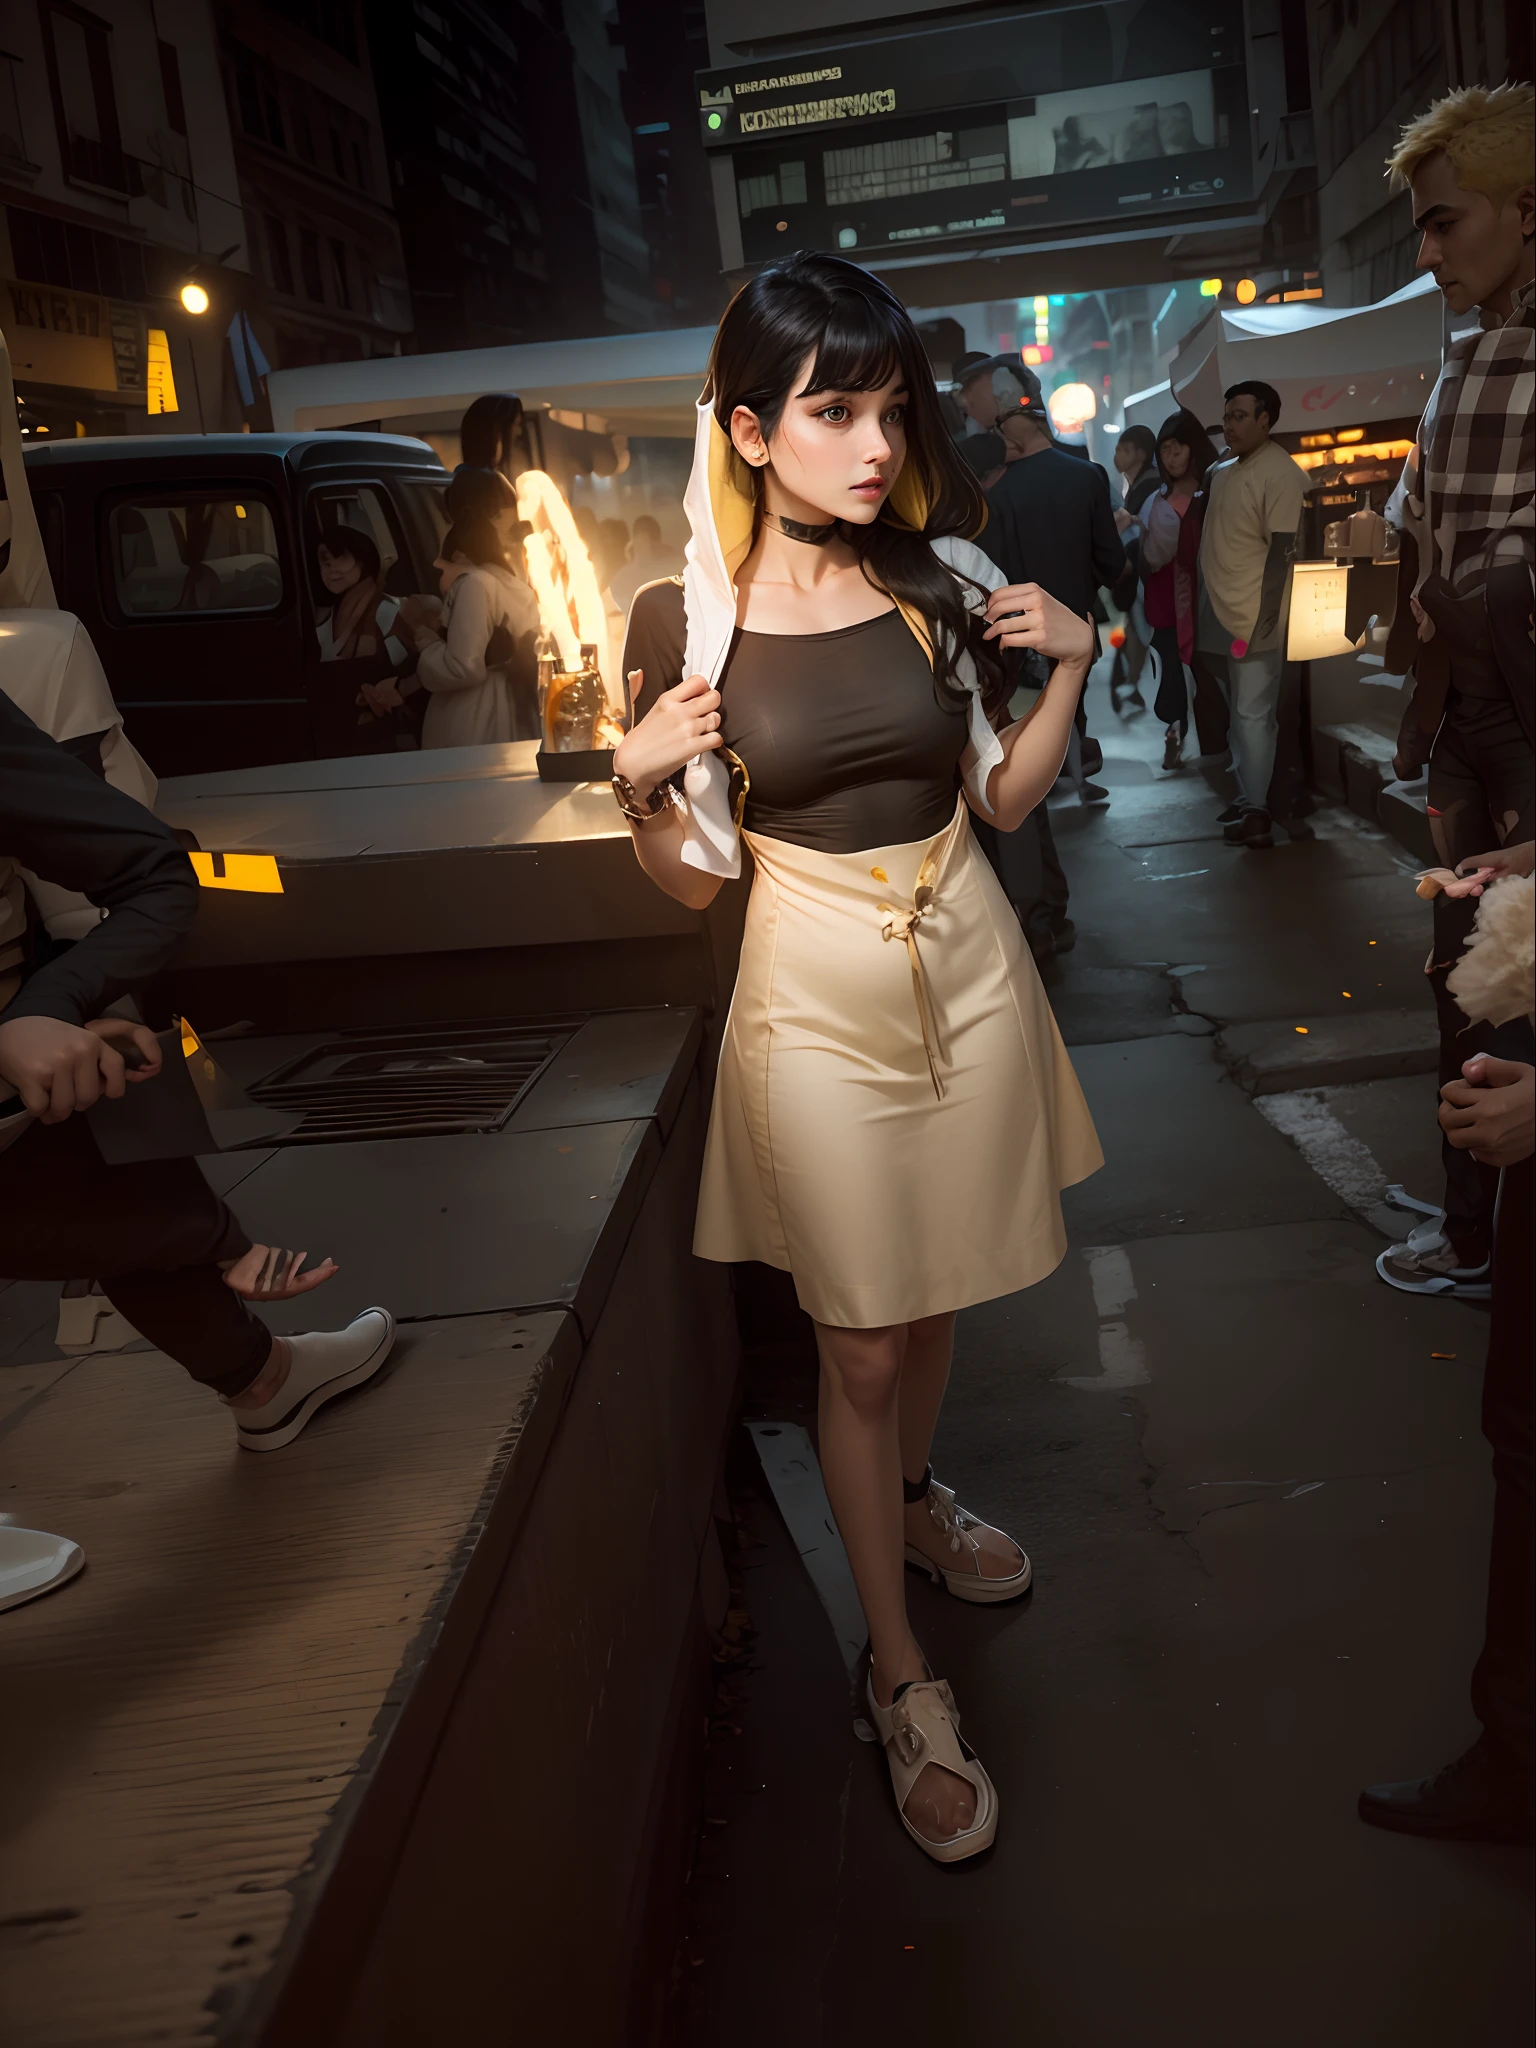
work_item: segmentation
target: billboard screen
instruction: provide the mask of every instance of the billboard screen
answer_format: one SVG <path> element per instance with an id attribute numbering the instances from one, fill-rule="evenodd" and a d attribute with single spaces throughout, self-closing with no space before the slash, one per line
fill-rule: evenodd
<path id="1" fill-rule="evenodd" d="M 1195 212 L 1248 198 L 1253 183 L 1240 13 L 1218 6 L 1195 11 L 1179 0 L 1129 0 L 1129 4 L 1070 8 L 955 26 L 890 32 L 795 67 L 742 66 L 697 75 L 701 128 L 707 148 L 730 148 L 746 262 L 769 260 L 788 246 L 890 251 L 903 244 L 995 241 L 1001 229 L 1034 236 L 1059 225 Z"/>

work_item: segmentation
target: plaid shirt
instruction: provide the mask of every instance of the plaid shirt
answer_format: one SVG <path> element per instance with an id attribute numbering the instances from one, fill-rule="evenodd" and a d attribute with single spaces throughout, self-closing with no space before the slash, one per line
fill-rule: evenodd
<path id="1" fill-rule="evenodd" d="M 1435 570 L 1463 594 L 1479 587 L 1497 561 L 1533 561 L 1533 494 L 1536 490 L 1536 452 L 1533 448 L 1533 341 L 1536 337 L 1535 284 L 1517 287 L 1509 320 L 1452 344 L 1431 397 L 1395 498 L 1404 529 L 1414 537 L 1418 558 L 1416 591 Z"/>

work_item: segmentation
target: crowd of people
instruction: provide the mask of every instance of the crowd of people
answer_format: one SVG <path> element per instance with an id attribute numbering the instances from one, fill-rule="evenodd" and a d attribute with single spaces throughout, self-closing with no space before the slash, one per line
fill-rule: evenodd
<path id="1" fill-rule="evenodd" d="M 1029 578 L 1101 626 L 1119 612 L 1110 682 L 1111 707 L 1122 716 L 1146 712 L 1140 679 L 1150 670 L 1154 713 L 1166 730 L 1162 770 L 1174 773 L 1186 764 L 1192 717 L 1197 756 L 1208 766 L 1231 771 L 1231 799 L 1217 816 L 1228 844 L 1257 850 L 1274 847 L 1276 765 L 1292 558 L 1297 548 L 1305 500 L 1305 474 L 1274 438 L 1282 402 L 1269 384 L 1245 381 L 1226 391 L 1221 454 L 1204 425 L 1184 407 L 1172 412 L 1156 431 L 1133 423 L 1113 450 L 1120 503 L 1104 470 L 1055 433 L 1037 372 L 1011 353 L 963 356 L 955 366 L 950 421 L 961 454 L 982 487 L 989 515 L 978 543 L 1011 581 Z M 1043 966 L 1073 943 L 1067 884 L 1044 810 L 1007 843 L 992 835 L 987 850 L 1020 915 L 1038 964 Z M 1103 762 L 1080 707 L 1065 769 L 1081 803 L 1103 805 L 1111 793 L 1092 778 Z M 1281 816 L 1290 839 L 1310 836 L 1304 818 L 1289 810 Z"/>
<path id="2" fill-rule="evenodd" d="M 1226 391 L 1222 452 L 1187 410 L 1119 441 L 1120 506 L 1104 472 L 1054 435 L 1038 376 L 1014 355 L 962 359 L 949 408 L 938 405 L 907 313 L 878 279 L 843 259 L 818 255 L 769 268 L 732 302 L 716 344 L 695 472 L 730 476 L 711 514 L 751 547 L 699 527 L 685 580 L 651 520 L 588 529 L 606 586 L 629 616 L 635 718 L 615 757 L 615 791 L 646 873 L 681 902 L 702 910 L 750 844 L 758 869 L 710 1129 L 696 1248 L 702 1257 L 787 1266 L 818 1331 L 823 1467 L 872 1631 L 867 1696 L 908 1834 L 939 1861 L 959 1861 L 991 1843 L 998 1799 L 906 1619 L 902 1564 L 917 1562 L 970 1602 L 1014 1597 L 1031 1578 L 1022 1546 L 961 1509 L 927 1464 L 958 1308 L 1033 1284 L 1063 1256 L 1059 1192 L 1099 1163 L 1092 1123 L 1007 906 L 1043 965 L 1075 937 L 1045 797 L 1063 768 L 1082 805 L 1108 801 L 1080 701 L 1110 597 L 1130 622 L 1115 691 L 1133 712 L 1149 672 L 1170 774 L 1188 753 L 1231 760 L 1225 838 L 1243 852 L 1269 847 L 1289 589 L 1304 475 L 1274 439 L 1282 402 L 1264 382 Z M 1409 128 L 1392 162 L 1452 312 L 1482 311 L 1479 331 L 1450 349 L 1398 493 L 1402 597 L 1394 630 L 1416 683 L 1398 750 L 1404 776 L 1425 767 L 1437 850 L 1432 981 L 1441 1021 L 1446 1194 L 1407 1243 L 1382 1254 L 1382 1278 L 1412 1292 L 1493 1298 L 1485 1419 L 1498 1484 L 1487 1640 L 1473 1689 L 1484 1737 L 1446 1772 L 1361 1795 L 1367 1821 L 1428 1834 L 1511 1840 L 1531 1828 L 1532 1034 L 1532 93 L 1456 93 Z M 195 915 L 197 888 L 179 842 L 139 803 L 0 695 L 0 906 L 24 905 L 28 875 L 109 913 L 51 952 L 0 935 L 0 1216 L 9 1278 L 71 1279 L 84 1261 L 135 1326 L 229 1404 L 245 1448 L 280 1449 L 324 1402 L 376 1373 L 394 1337 L 387 1310 L 369 1310 L 343 1331 L 274 1339 L 249 1307 L 306 1293 L 333 1269 L 250 1239 L 188 1158 L 106 1165 L 86 1113 L 155 1077 L 168 1045 L 120 1007 L 166 960 Z M 368 536 L 334 527 L 317 544 L 329 657 L 388 664 L 357 687 L 367 716 L 398 716 L 417 681 L 427 745 L 521 736 L 529 708 L 521 662 L 538 610 L 518 571 L 505 419 L 451 480 L 440 605 L 386 597 Z"/>

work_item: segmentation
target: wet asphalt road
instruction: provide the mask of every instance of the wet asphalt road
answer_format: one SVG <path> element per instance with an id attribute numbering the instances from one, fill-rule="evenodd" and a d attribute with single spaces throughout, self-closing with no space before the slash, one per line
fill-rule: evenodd
<path id="1" fill-rule="evenodd" d="M 757 1634 L 721 1701 L 685 1960 L 688 2048 L 864 2047 L 935 2029 L 980 2048 L 1119 2048 L 1120 2043 L 1501 2048 L 1530 2038 L 1530 1860 L 1518 1850 L 1425 1844 L 1364 1828 L 1353 1809 L 1362 1782 L 1435 1770 L 1475 1737 L 1466 1684 L 1480 1642 L 1491 1488 L 1477 1417 L 1487 1316 L 1475 1307 L 1394 1294 L 1371 1269 L 1384 1239 L 1225 1076 L 1210 1035 L 1218 1022 L 1314 1019 L 1421 1004 L 1427 923 L 1402 849 L 1346 812 L 1319 810 L 1315 839 L 1260 853 L 1226 849 L 1214 822 L 1227 786 L 1193 767 L 1164 777 L 1155 722 L 1116 723 L 1100 683 L 1089 704 L 1113 801 L 1105 812 L 1052 805 L 1081 940 L 1047 982 L 1099 1125 L 1108 1164 L 1065 1202 L 1073 1248 L 1046 1284 L 964 1314 L 934 1468 L 968 1507 L 1014 1532 L 1035 1559 L 1035 1589 L 1012 1607 L 971 1608 L 908 1575 L 916 1628 L 1001 1793 L 1000 1835 L 991 1855 L 951 1871 L 931 1865 L 900 1832 L 880 1751 L 855 1740 L 838 1641 L 744 1433 L 733 1460 L 738 1587 Z M 1434 1082 L 1428 1075 L 1326 1090 L 1321 1105 L 1369 1150 L 1380 1180 L 1438 1194 Z M 791 1342 L 752 1361 L 748 1416 L 814 1427 L 814 1375 Z"/>

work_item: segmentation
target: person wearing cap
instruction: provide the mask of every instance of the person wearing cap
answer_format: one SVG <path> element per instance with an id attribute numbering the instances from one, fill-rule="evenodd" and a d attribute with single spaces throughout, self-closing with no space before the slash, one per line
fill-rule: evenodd
<path id="1" fill-rule="evenodd" d="M 991 408 L 1006 463 L 987 491 L 989 520 L 976 542 L 1011 580 L 1018 570 L 1081 616 L 1092 617 L 1098 586 L 1114 582 L 1127 564 L 1110 506 L 1108 480 L 1097 466 L 1063 451 L 1054 440 L 1039 378 L 1015 354 L 994 357 L 968 375 L 972 417 Z M 1068 914 L 1069 886 L 1055 846 L 1047 808 L 1043 804 L 1012 834 L 977 834 L 1022 923 L 1037 965 L 1043 967 L 1075 942 L 1075 929 Z M 1103 801 L 1108 792 L 1082 775 L 1082 722 L 1080 707 L 1068 756 L 1082 801 Z"/>
<path id="2" fill-rule="evenodd" d="M 953 395 L 964 418 L 964 432 L 967 438 L 995 429 L 997 408 L 991 385 L 989 370 L 994 359 L 978 352 L 969 352 L 960 356 L 953 367 Z"/>
<path id="3" fill-rule="evenodd" d="M 1020 569 L 1080 616 L 1092 616 L 1100 587 L 1112 587 L 1125 574 L 1126 557 L 1112 511 L 1107 478 L 1098 466 L 1064 451 L 1054 439 L 1039 377 L 1016 356 L 993 357 L 988 372 L 996 422 L 1013 458 L 989 497 L 990 520 L 977 541 L 1006 574 Z"/>
<path id="4" fill-rule="evenodd" d="M 1126 572 L 1127 560 L 1110 505 L 1108 477 L 1082 450 L 1065 446 L 1054 437 L 1039 377 L 1015 355 L 993 357 L 988 367 L 998 428 L 1008 446 L 1008 468 L 989 500 L 990 528 L 978 541 L 1000 567 L 1027 565 L 1028 575 L 1080 615 L 1103 621 L 1098 589 L 1114 585 Z M 1067 767 L 1082 803 L 1107 802 L 1107 790 L 1085 778 L 1102 765 L 1102 752 L 1087 735 L 1085 711 L 1079 703 Z"/>

